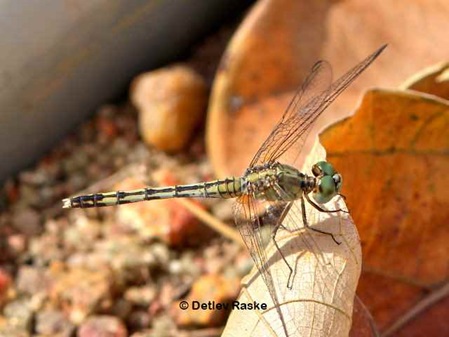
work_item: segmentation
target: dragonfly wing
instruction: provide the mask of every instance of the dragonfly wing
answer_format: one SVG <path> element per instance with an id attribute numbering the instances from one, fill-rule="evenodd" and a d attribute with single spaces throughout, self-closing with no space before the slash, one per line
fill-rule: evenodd
<path id="1" fill-rule="evenodd" d="M 338 246 L 330 236 L 305 227 L 301 203 L 296 200 L 285 217 L 283 224 L 289 231 L 282 228 L 277 233 L 276 240 L 293 271 L 292 287 L 285 294 L 283 301 L 292 305 L 287 305 L 288 317 L 304 317 L 303 321 L 294 321 L 299 335 L 312 335 L 313 329 L 319 329 L 323 335 L 336 336 L 347 336 L 351 327 L 351 319 L 355 292 L 361 270 L 361 253 L 357 231 L 348 213 L 327 213 L 318 211 L 306 202 L 305 207 L 306 220 L 311 227 L 327 233 L 331 233 L 342 243 Z M 286 269 L 284 262 L 270 269 L 273 280 L 285 279 Z M 328 208 L 333 209 L 345 207 L 342 198 L 336 198 Z M 313 314 L 303 316 L 304 312 Z M 270 256 L 270 248 L 266 254 Z M 277 247 L 271 247 L 275 252 Z"/>
<path id="2" fill-rule="evenodd" d="M 309 128 L 308 127 L 313 121 L 306 119 L 307 115 L 312 115 L 318 108 L 330 87 L 332 80 L 332 70 L 330 65 L 325 61 L 319 61 L 313 67 L 310 73 L 302 84 L 298 89 L 283 115 L 268 137 L 264 142 L 254 157 L 250 164 L 251 167 L 275 160 L 276 154 L 281 152 L 283 147 L 288 145 L 288 139 L 295 135 L 295 132 L 300 135 Z M 301 139 L 296 139 L 297 144 L 301 147 L 301 142 L 304 143 L 305 137 L 301 137 Z"/>
<path id="3" fill-rule="evenodd" d="M 355 291 L 361 268 L 361 254 L 358 235 L 351 218 L 348 213 L 328 213 L 319 211 L 306 202 L 303 207 L 299 200 L 288 204 L 288 213 L 282 211 L 280 207 L 278 212 L 273 213 L 282 224 L 279 228 L 274 238 L 276 245 L 271 239 L 270 244 L 265 250 L 265 255 L 269 258 L 270 276 L 277 286 L 275 291 L 281 302 L 282 314 L 287 323 L 288 331 L 298 335 L 313 335 L 312 331 L 321 330 L 326 335 L 338 336 L 347 335 L 351 325 L 352 309 Z M 287 200 L 291 197 L 279 185 L 274 184 L 274 188 L 280 200 Z M 345 208 L 342 197 L 334 199 L 328 209 Z M 336 244 L 330 235 L 324 233 L 332 234 L 341 244 Z M 302 317 L 303 319 L 289 319 L 293 317 Z M 278 205 L 283 206 L 288 203 L 283 202 Z M 278 206 L 272 203 L 270 207 Z"/>
<path id="4" fill-rule="evenodd" d="M 269 270 L 271 261 L 267 261 L 267 256 L 265 250 L 271 239 L 273 227 L 277 220 L 277 213 L 281 213 L 286 204 L 281 202 L 271 202 L 258 200 L 249 195 L 244 195 L 238 199 L 234 206 L 234 213 L 237 227 L 261 277 L 267 287 L 275 309 L 281 319 L 276 321 L 282 325 L 272 328 L 283 331 L 288 336 L 286 324 L 279 302 L 278 294 L 275 289 L 280 287 L 285 288 L 286 285 L 278 285 L 275 287 L 272 276 Z M 276 210 L 275 214 L 268 210 Z"/>
<path id="5" fill-rule="evenodd" d="M 336 327 L 345 331 L 350 327 L 353 297 L 360 270 L 360 252 L 357 233 L 349 215 L 345 213 L 332 213 L 320 212 L 306 202 L 303 210 L 300 200 L 290 202 L 292 196 L 277 184 L 273 184 L 273 188 L 277 195 L 277 201 L 257 200 L 251 194 L 240 197 L 235 204 L 234 211 L 237 226 L 272 300 L 275 311 L 268 310 L 262 314 L 279 335 L 292 335 L 308 335 L 312 329 L 322 329 L 330 332 Z M 344 208 L 343 198 L 336 198 L 328 207 L 332 209 Z M 342 243 L 338 246 L 330 235 L 325 234 L 330 233 Z M 272 235 L 277 228 L 274 241 Z M 250 291 L 251 295 L 261 294 Z M 269 316 L 276 313 L 275 318 Z M 298 321 L 297 317 L 304 317 Z"/>
<path id="6" fill-rule="evenodd" d="M 330 64 L 324 61 L 320 61 L 315 64 L 307 78 L 298 90 L 283 116 L 256 154 L 249 167 L 266 163 L 270 163 L 276 161 L 288 151 L 290 154 L 286 156 L 285 162 L 293 165 L 303 146 L 306 138 L 316 120 L 321 114 L 359 75 L 376 59 L 386 46 L 385 45 L 370 55 L 354 67 L 332 84 L 332 70 Z"/>

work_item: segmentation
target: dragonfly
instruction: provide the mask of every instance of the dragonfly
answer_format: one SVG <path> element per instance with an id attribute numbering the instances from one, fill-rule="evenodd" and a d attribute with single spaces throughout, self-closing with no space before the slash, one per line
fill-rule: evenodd
<path id="1" fill-rule="evenodd" d="M 327 236 L 336 244 L 341 244 L 335 234 L 308 225 L 305 206 L 306 202 L 320 212 L 337 213 L 349 211 L 341 209 L 326 209 L 324 205 L 341 194 L 343 178 L 328 161 L 319 161 L 311 167 L 311 174 L 302 173 L 296 168 L 299 155 L 304 146 L 307 137 L 318 118 L 326 109 L 385 49 L 384 45 L 371 54 L 334 82 L 332 80 L 332 67 L 328 62 L 321 60 L 316 63 L 297 91 L 281 118 L 259 149 L 242 176 L 192 184 L 163 187 L 147 187 L 135 190 L 88 194 L 63 199 L 63 208 L 86 208 L 110 206 L 153 200 L 172 198 L 236 198 L 233 209 L 236 225 L 253 260 L 268 289 L 284 327 L 284 334 L 288 335 L 277 298 L 264 249 L 267 243 L 266 234 L 262 234 L 262 229 L 269 228 L 269 238 L 277 249 L 289 270 L 287 289 L 292 287 L 293 268 L 288 264 L 276 240 L 276 236 L 279 230 L 291 230 L 282 225 L 283 221 L 292 208 L 299 209 L 303 222 L 303 227 Z"/>

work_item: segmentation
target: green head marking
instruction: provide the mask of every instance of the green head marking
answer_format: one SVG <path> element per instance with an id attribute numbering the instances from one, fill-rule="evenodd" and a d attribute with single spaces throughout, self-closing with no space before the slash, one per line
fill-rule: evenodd
<path id="1" fill-rule="evenodd" d="M 312 195 L 316 202 L 323 204 L 329 201 L 340 192 L 342 185 L 342 176 L 337 172 L 335 170 L 331 164 L 325 161 L 321 161 L 312 166 L 312 171 L 313 175 L 317 178 L 317 185 Z"/>

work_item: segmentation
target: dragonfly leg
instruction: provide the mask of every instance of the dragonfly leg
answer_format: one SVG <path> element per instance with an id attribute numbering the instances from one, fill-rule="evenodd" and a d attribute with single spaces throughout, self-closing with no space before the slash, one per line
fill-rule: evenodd
<path id="1" fill-rule="evenodd" d="M 346 196 L 340 193 L 337 195 L 341 196 L 346 202 L 347 197 L 346 199 Z"/>
<path id="2" fill-rule="evenodd" d="M 292 285 L 291 278 L 292 280 L 293 270 L 291 266 L 290 266 L 280 248 L 277 243 L 276 239 L 275 239 L 278 229 L 282 227 L 284 229 L 290 232 L 292 231 L 287 228 L 282 223 L 293 204 L 293 202 L 291 202 L 286 205 L 277 221 L 272 233 L 272 239 L 274 243 L 274 244 L 285 263 L 289 269 L 290 270 L 288 279 L 287 286 L 288 289 L 292 289 Z"/>
<path id="3" fill-rule="evenodd" d="M 340 212 L 349 213 L 349 211 L 341 209 L 329 210 L 323 208 L 311 200 L 309 196 L 305 193 L 304 195 L 308 202 L 316 209 L 322 212 L 329 213 Z"/>
<path id="4" fill-rule="evenodd" d="M 312 227 L 309 226 L 306 216 L 305 205 L 304 199 L 301 195 L 300 201 L 301 199 L 301 209 L 305 227 L 312 230 L 323 234 L 330 235 L 335 243 L 339 245 L 342 243 L 336 239 L 333 233 L 328 232 Z M 312 202 L 311 201 L 307 195 L 306 193 L 305 195 L 306 199 L 317 209 L 320 211 L 327 212 L 337 212 L 340 210 L 333 210 L 329 211 L 325 210 L 322 210 L 322 208 Z"/>

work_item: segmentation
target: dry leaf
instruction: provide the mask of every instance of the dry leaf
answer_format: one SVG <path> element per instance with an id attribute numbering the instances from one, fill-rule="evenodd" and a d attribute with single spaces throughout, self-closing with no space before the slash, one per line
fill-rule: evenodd
<path id="1" fill-rule="evenodd" d="M 208 113 L 207 134 L 208 153 L 217 176 L 240 175 L 287 106 L 289 99 L 282 96 L 276 104 L 266 105 L 265 99 L 278 100 L 278 94 L 290 92 L 286 97 L 292 97 L 294 91 L 301 83 L 313 64 L 320 59 L 328 60 L 333 66 L 335 79 L 383 43 L 390 44 L 383 56 L 378 60 L 348 88 L 318 121 L 315 130 L 320 130 L 323 126 L 350 114 L 355 109 L 361 90 L 374 86 L 397 86 L 407 77 L 426 66 L 447 60 L 449 46 L 446 35 L 449 28 L 449 2 L 440 0 L 416 1 L 375 2 L 366 0 L 328 1 L 286 0 L 261 0 L 254 6 L 233 38 L 224 56 L 215 80 Z"/>
<path id="2" fill-rule="evenodd" d="M 425 69 L 414 75 L 403 84 L 400 88 L 418 91 L 434 95 L 444 99 L 449 100 L 449 63 L 441 63 Z"/>
<path id="3" fill-rule="evenodd" d="M 286 99 L 282 105 L 275 104 L 265 108 L 260 99 L 283 92 L 293 92 L 310 69 L 311 65 L 318 59 L 319 48 L 307 49 L 300 42 L 310 39 L 321 39 L 322 29 L 317 29 L 321 20 L 320 16 L 311 15 L 308 9 L 318 7 L 313 12 L 321 12 L 322 3 L 285 0 L 275 1 L 259 1 L 247 17 L 233 38 L 223 58 L 214 82 L 212 95 L 208 114 L 207 137 L 209 157 L 218 176 L 237 175 L 241 174 L 247 166 L 261 144 L 268 135 L 275 123 L 279 119 L 292 96 Z"/>
<path id="4" fill-rule="evenodd" d="M 402 0 L 392 3 L 360 0 L 313 2 L 302 0 L 260 0 L 252 10 L 233 39 L 224 57 L 215 81 L 209 108 L 207 131 L 208 152 L 217 176 L 240 175 L 284 111 L 294 92 L 314 62 L 320 59 L 330 60 L 336 78 L 384 42 L 390 44 L 384 55 L 338 98 L 318 122 L 315 129 L 352 112 L 361 91 L 368 86 L 381 85 L 396 86 L 411 74 L 425 66 L 447 60 L 449 44 L 444 43 L 449 25 L 449 3 L 439 0 L 424 2 L 411 2 Z M 363 132 L 375 132 L 381 139 L 375 139 L 377 148 L 367 146 L 366 134 L 357 138 L 349 133 L 339 136 L 334 145 L 354 150 L 359 157 L 349 160 L 346 168 L 354 175 L 350 177 L 344 172 L 344 192 L 353 191 L 352 202 L 359 203 L 354 211 L 364 222 L 363 229 L 368 236 L 364 239 L 369 255 L 365 255 L 368 269 L 387 272 L 388 277 L 366 273 L 364 279 L 373 278 L 365 288 L 369 290 L 369 295 L 361 298 L 376 302 L 371 308 L 383 328 L 391 324 L 422 297 L 423 291 L 436 280 L 442 280 L 440 271 L 448 266 L 440 260 L 447 250 L 439 245 L 446 240 L 442 234 L 445 226 L 432 224 L 426 227 L 419 222 L 429 223 L 428 212 L 416 212 L 416 219 L 404 216 L 413 209 L 436 209 L 442 199 L 435 194 L 444 195 L 443 187 L 448 178 L 441 173 L 442 165 L 433 162 L 433 154 L 439 151 L 437 144 L 447 132 L 447 124 L 440 127 L 441 133 L 426 134 L 426 145 L 431 151 L 425 154 L 397 153 L 394 160 L 377 154 L 393 150 L 410 140 L 403 125 L 421 124 L 424 128 L 411 134 L 418 138 L 436 126 L 429 116 L 425 123 L 420 119 L 420 113 L 444 103 L 420 96 L 413 104 L 416 114 L 408 116 L 407 122 L 387 114 L 405 103 L 387 103 L 376 114 L 376 129 L 368 129 Z M 388 222 L 372 212 L 382 209 L 389 222 L 399 226 L 379 229 Z M 332 152 L 331 160 L 346 161 L 346 152 Z M 425 243 L 434 238 L 435 232 L 437 250 L 431 250 Z M 382 185 L 391 170 L 406 173 L 399 177 L 395 174 Z M 442 185 L 432 187 L 426 175 L 438 180 Z M 420 182 L 409 186 L 414 177 L 425 173 Z M 376 170 L 387 159 L 388 169 Z M 407 191 L 399 195 L 392 192 L 399 187 Z M 425 259 L 436 259 L 436 266 L 430 266 Z M 397 198 L 387 203 L 386 195 L 393 195 Z M 371 256 L 376 249 L 380 250 L 379 258 Z M 357 165 L 368 165 L 354 173 Z M 433 214 L 431 220 L 442 220 Z M 437 172 L 429 172 L 429 167 L 434 167 Z M 429 198 L 427 188 L 434 191 Z M 427 164 L 429 155 L 433 166 Z M 373 202 L 362 202 L 372 197 Z M 418 261 L 410 256 L 420 256 Z M 361 147 L 365 152 L 357 153 Z M 414 146 L 422 146 L 418 141 Z M 382 265 L 390 265 L 386 270 Z M 415 278 L 419 273 L 418 284 Z"/>
<path id="5" fill-rule="evenodd" d="M 323 133 L 321 139 L 328 152 L 328 159 L 344 177 L 343 193 L 347 198 L 347 202 L 362 239 L 364 270 L 359 287 L 359 295 L 384 331 L 410 310 L 433 289 L 441 285 L 449 276 L 449 252 L 447 223 L 449 218 L 449 156 L 449 139 L 447 131 L 449 127 L 449 106 L 447 102 L 428 95 L 411 92 L 375 90 L 366 94 L 360 107 L 354 116 L 331 127 Z M 427 318 L 428 335 L 436 336 L 441 329 L 448 329 L 447 319 Z M 441 302 L 437 309 L 449 315 L 449 306 Z M 425 310 L 419 318 L 425 317 Z"/>
<path id="6" fill-rule="evenodd" d="M 378 337 L 379 333 L 376 326 L 373 318 L 368 310 L 359 297 L 356 296 L 354 303 L 353 318 L 353 322 L 349 336 L 352 337 Z"/>
<path id="7" fill-rule="evenodd" d="M 334 234 L 341 244 L 336 244 L 329 235 L 318 233 L 304 227 L 299 204 L 297 208 L 291 208 L 283 224 L 290 228 L 298 229 L 292 233 L 280 230 L 275 238 L 289 264 L 294 270 L 292 288 L 287 288 L 289 269 L 271 240 L 267 250 L 269 270 L 273 278 L 280 310 L 284 319 L 288 336 L 348 336 L 351 326 L 354 298 L 361 267 L 361 252 L 357 231 L 348 213 L 322 213 L 307 204 L 307 219 L 312 226 Z M 285 336 L 284 327 L 266 285 L 256 268 L 243 280 L 243 288 L 239 300 L 246 303 L 258 302 L 268 304 L 268 309 L 259 311 L 233 311 L 222 336 Z M 324 149 L 319 145 L 308 158 L 305 167 L 309 168 L 316 162 L 325 158 Z M 339 200 L 325 204 L 330 209 L 345 208 L 342 198 L 335 198 Z"/>

